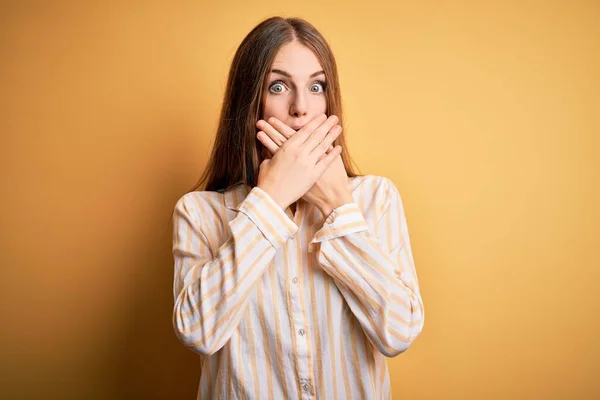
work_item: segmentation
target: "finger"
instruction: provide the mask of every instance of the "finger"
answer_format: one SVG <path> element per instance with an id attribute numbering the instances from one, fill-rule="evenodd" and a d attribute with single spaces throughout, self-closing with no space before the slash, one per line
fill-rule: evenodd
<path id="1" fill-rule="evenodd" d="M 308 137 L 304 143 L 304 146 L 308 153 L 312 152 L 323 140 L 336 125 L 339 120 L 338 116 L 332 115 L 324 122 Z"/>
<path id="2" fill-rule="evenodd" d="M 284 136 L 279 132 L 272 126 L 267 122 L 263 120 L 259 120 L 261 121 L 258 121 L 257 126 L 264 132 L 279 146 L 280 146 L 288 139 Z"/>
<path id="3" fill-rule="evenodd" d="M 272 156 L 276 153 L 275 152 L 279 149 L 279 147 L 265 132 L 261 131 L 257 132 L 257 137 L 260 141 L 265 146 Z"/>
<path id="4" fill-rule="evenodd" d="M 318 160 L 317 159 L 317 163 L 321 161 L 326 155 L 330 153 L 330 150 L 327 151 L 327 152 L 320 156 Z M 331 149 L 333 149 L 333 146 L 330 146 Z"/>
<path id="5" fill-rule="evenodd" d="M 307 138 L 324 122 L 327 120 L 327 116 L 324 114 L 320 114 L 307 123 L 307 124 L 293 135 L 286 143 L 287 146 L 295 146 L 304 143 Z"/>
<path id="6" fill-rule="evenodd" d="M 288 139 L 296 133 L 296 131 L 292 128 L 286 124 L 274 117 L 271 117 L 267 122 L 280 133 L 283 134 L 284 137 Z M 334 149 L 333 145 L 329 145 L 328 152 Z"/>
<path id="7" fill-rule="evenodd" d="M 322 141 L 316 145 L 316 147 L 308 154 L 318 158 L 322 156 L 322 155 L 326 153 L 328 149 L 335 140 L 341 133 L 343 127 L 336 125 L 330 130 Z"/>
<path id="8" fill-rule="evenodd" d="M 326 155 L 323 156 L 316 165 L 319 177 L 322 175 L 333 162 L 336 158 L 342 151 L 342 146 L 338 145 L 334 147 L 334 148 L 331 152 Z"/>
<path id="9" fill-rule="evenodd" d="M 271 117 L 267 122 L 287 139 L 294 135 L 296 132 L 295 130 L 286 124 L 274 117 Z"/>
<path id="10" fill-rule="evenodd" d="M 320 156 L 319 160 L 317 162 L 321 160 L 325 155 L 330 153 L 334 148 L 334 144 L 330 144 L 328 148 L 324 154 Z M 335 140 L 334 141 L 335 143 Z"/>

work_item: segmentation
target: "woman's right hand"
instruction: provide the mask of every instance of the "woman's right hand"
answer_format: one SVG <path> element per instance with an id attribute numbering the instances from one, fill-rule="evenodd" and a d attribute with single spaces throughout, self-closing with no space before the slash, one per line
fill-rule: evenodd
<path id="1" fill-rule="evenodd" d="M 260 165 L 258 180 L 257 186 L 266 192 L 284 209 L 304 195 L 309 190 L 341 152 L 342 148 L 338 145 L 325 155 L 330 146 L 341 132 L 341 127 L 336 125 L 339 120 L 337 116 L 333 115 L 328 118 L 323 114 L 312 120 L 287 140 L 283 144 L 271 159 L 265 159 Z"/>

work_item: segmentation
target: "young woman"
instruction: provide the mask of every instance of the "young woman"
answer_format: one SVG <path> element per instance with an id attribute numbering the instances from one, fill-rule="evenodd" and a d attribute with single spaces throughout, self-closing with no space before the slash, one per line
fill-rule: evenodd
<path id="1" fill-rule="evenodd" d="M 342 114 L 337 69 L 332 51 L 320 33 L 303 19 L 273 17 L 262 22 L 251 31 L 238 48 L 231 67 L 214 148 L 205 173 L 193 191 L 183 196 L 173 209 L 174 299 L 173 326 L 181 342 L 202 356 L 198 399 L 386 399 L 391 398 L 389 377 L 385 357 L 393 357 L 406 350 L 423 329 L 424 313 L 400 194 L 391 180 L 379 176 L 354 174 L 342 133 Z"/>

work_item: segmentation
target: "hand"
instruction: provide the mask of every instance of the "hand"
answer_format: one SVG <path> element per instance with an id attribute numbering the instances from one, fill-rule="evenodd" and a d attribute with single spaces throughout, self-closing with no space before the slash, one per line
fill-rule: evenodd
<path id="1" fill-rule="evenodd" d="M 341 146 L 336 146 L 326 155 L 326 151 L 341 132 L 341 127 L 335 128 L 338 119 L 334 116 L 327 118 L 324 114 L 311 121 L 285 142 L 271 159 L 265 159 L 260 166 L 257 186 L 266 192 L 284 209 L 307 192 L 341 152 Z"/>
<path id="2" fill-rule="evenodd" d="M 337 155 L 333 162 L 309 190 L 309 191 L 302 196 L 304 200 L 319 208 L 324 218 L 328 217 L 332 210 L 344 204 L 354 201 L 352 195 L 351 187 L 340 155 Z M 257 133 L 257 137 L 265 146 L 271 155 L 275 155 L 287 140 L 296 134 L 295 130 L 275 118 L 270 118 L 268 122 L 261 120 L 257 122 L 257 127 L 262 130 Z M 334 148 L 330 145 L 327 154 Z M 336 125 L 341 130 L 341 126 Z"/>

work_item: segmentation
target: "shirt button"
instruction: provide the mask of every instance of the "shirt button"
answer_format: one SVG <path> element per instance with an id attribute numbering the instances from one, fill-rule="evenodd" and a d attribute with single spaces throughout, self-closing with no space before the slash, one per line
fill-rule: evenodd
<path id="1" fill-rule="evenodd" d="M 295 285 L 298 281 L 298 278 L 296 277 L 295 276 L 292 280 L 292 281 Z"/>
<path id="2" fill-rule="evenodd" d="M 293 236 L 289 239 L 293 241 L 294 239 L 295 241 L 295 236 Z"/>
<path id="3" fill-rule="evenodd" d="M 297 332 L 302 336 L 305 334 L 305 330 L 303 329 L 301 329 Z"/>
<path id="4" fill-rule="evenodd" d="M 309 391 L 309 385 L 305 383 L 304 385 L 303 383 L 303 388 L 305 391 Z"/>

